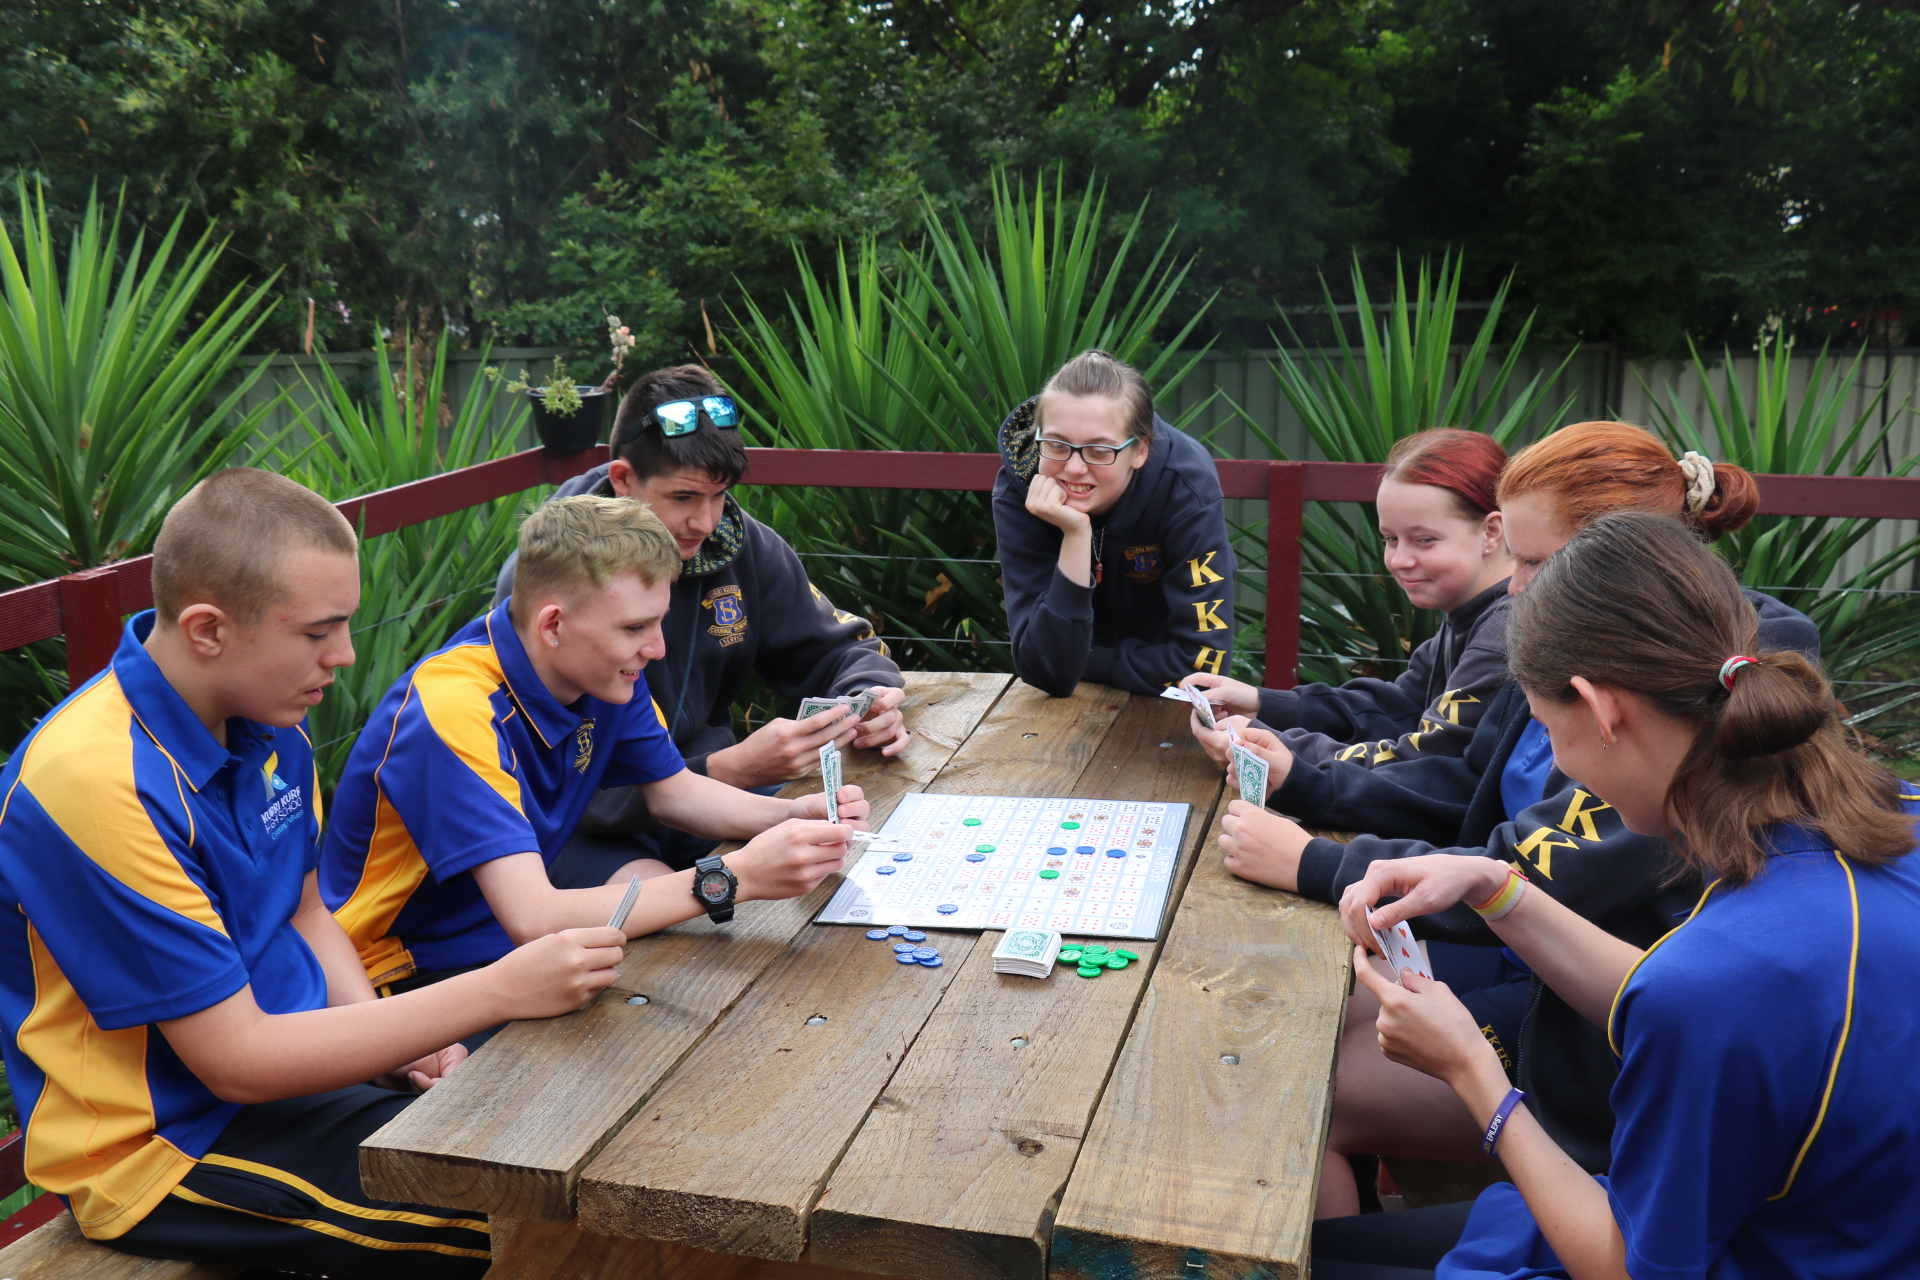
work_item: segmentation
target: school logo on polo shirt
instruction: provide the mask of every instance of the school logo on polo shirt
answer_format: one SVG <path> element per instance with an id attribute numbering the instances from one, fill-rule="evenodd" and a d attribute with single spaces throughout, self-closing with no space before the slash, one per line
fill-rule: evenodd
<path id="1" fill-rule="evenodd" d="M 1124 555 L 1128 565 L 1127 576 L 1130 580 L 1143 584 L 1156 581 L 1164 575 L 1165 569 L 1161 545 L 1144 545 L 1125 547 Z"/>
<path id="2" fill-rule="evenodd" d="M 593 753 L 593 736 L 595 725 L 595 719 L 590 717 L 583 720 L 574 734 L 575 745 L 574 768 L 583 774 L 590 766 Z"/>
<path id="3" fill-rule="evenodd" d="M 728 584 L 708 592 L 701 602 L 702 608 L 712 611 L 714 622 L 706 629 L 717 638 L 723 648 L 744 640 L 747 618 L 738 584 Z"/>
<path id="4" fill-rule="evenodd" d="M 268 805 L 260 814 L 260 819 L 270 839 L 277 840 L 303 816 L 305 808 L 305 797 L 301 786 L 288 783 L 278 772 L 279 757 L 277 752 L 270 755 L 261 772 Z"/>

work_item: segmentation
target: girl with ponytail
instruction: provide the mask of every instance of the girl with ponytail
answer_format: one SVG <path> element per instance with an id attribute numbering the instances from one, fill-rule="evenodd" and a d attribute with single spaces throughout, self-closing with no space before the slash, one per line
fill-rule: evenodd
<path id="1" fill-rule="evenodd" d="M 1467 1217 L 1453 1206 L 1394 1215 L 1388 1234 L 1465 1228 L 1432 1274 L 1441 1277 L 1820 1277 L 1837 1280 L 1911 1274 L 1920 1244 L 1911 1188 L 1920 1182 L 1920 1020 L 1910 1016 L 1912 975 L 1920 969 L 1920 863 L 1913 859 L 1920 795 L 1847 747 L 1828 682 L 1802 655 L 1761 644 L 1753 612 L 1730 572 L 1674 518 L 1627 512 L 1597 519 L 1542 566 L 1509 622 L 1509 664 L 1560 759 L 1637 834 L 1664 838 L 1706 884 L 1686 919 L 1651 947 L 1636 947 L 1560 905 L 1537 874 L 1481 857 L 1443 854 L 1375 862 L 1340 902 L 1360 981 L 1380 1003 L 1377 1037 L 1387 1057 L 1446 1083 L 1483 1129 L 1483 1147 L 1514 1179 L 1485 1191 Z M 1592 1179 L 1537 1121 L 1470 1013 L 1445 985 L 1404 970 L 1397 986 L 1369 962 L 1373 930 L 1465 904 L 1557 994 L 1606 1032 L 1619 1062 L 1610 1176 Z M 1357 1219 L 1339 1219 L 1316 1230 L 1315 1260 L 1415 1262 Z"/>

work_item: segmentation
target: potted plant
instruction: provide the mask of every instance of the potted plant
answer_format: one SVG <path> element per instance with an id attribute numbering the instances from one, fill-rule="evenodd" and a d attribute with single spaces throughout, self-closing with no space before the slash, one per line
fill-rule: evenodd
<path id="1" fill-rule="evenodd" d="M 606 435 L 608 409 L 626 355 L 635 343 L 629 329 L 616 316 L 608 315 L 607 323 L 614 368 L 602 384 L 592 386 L 575 383 L 567 372 L 563 357 L 555 356 L 553 371 L 540 385 L 533 385 L 524 370 L 504 388 L 511 392 L 526 392 L 531 398 L 536 429 L 543 448 L 552 453 L 576 453 L 595 446 Z M 498 367 L 489 367 L 486 376 L 497 381 L 504 376 Z"/>

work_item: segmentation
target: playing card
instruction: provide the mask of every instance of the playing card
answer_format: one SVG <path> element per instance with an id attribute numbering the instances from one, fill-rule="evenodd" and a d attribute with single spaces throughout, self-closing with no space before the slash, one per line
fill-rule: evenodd
<path id="1" fill-rule="evenodd" d="M 846 704 L 844 700 L 835 698 L 808 697 L 803 699 L 796 714 L 796 720 L 804 720 L 819 713 L 836 710 Z"/>
<path id="2" fill-rule="evenodd" d="M 842 784 L 842 771 L 841 752 L 830 742 L 821 746 L 819 754 L 821 774 L 826 797 L 827 821 L 836 823 L 840 821 L 837 796 Z"/>
<path id="3" fill-rule="evenodd" d="M 1236 741 L 1232 751 L 1234 772 L 1241 798 L 1249 803 L 1264 806 L 1267 801 L 1269 765 L 1265 759 L 1256 754 L 1243 742 Z"/>
<path id="4" fill-rule="evenodd" d="M 1421 949 L 1406 922 L 1401 921 L 1384 930 L 1373 929 L 1374 936 L 1397 981 L 1402 968 L 1410 968 L 1423 977 L 1431 978 L 1432 974 Z"/>
<path id="5" fill-rule="evenodd" d="M 1190 701 L 1202 725 L 1209 730 L 1215 730 L 1217 726 L 1214 704 L 1198 688 L 1189 688 Z"/>
<path id="6" fill-rule="evenodd" d="M 857 719 L 866 716 L 872 705 L 875 696 L 874 691 L 870 689 L 844 698 L 840 700 L 853 708 L 854 715 Z"/>

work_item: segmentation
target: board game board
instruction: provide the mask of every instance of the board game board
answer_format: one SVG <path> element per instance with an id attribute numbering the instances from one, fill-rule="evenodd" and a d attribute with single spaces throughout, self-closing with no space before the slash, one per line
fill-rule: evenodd
<path id="1" fill-rule="evenodd" d="M 1071 934 L 1150 939 L 1158 936 L 1190 809 L 1185 803 L 910 793 L 904 797 L 815 922 L 868 926 L 896 924 L 964 929 L 1040 928 Z"/>

